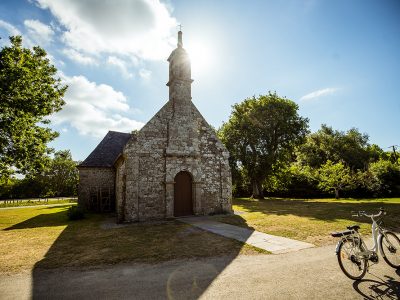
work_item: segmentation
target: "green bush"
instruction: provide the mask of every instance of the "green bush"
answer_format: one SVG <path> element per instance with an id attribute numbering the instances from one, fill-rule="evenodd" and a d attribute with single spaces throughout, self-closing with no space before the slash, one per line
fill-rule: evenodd
<path id="1" fill-rule="evenodd" d="M 67 213 L 68 219 L 71 220 L 79 220 L 84 218 L 85 217 L 84 212 L 82 208 L 78 206 L 72 206 L 68 209 Z"/>

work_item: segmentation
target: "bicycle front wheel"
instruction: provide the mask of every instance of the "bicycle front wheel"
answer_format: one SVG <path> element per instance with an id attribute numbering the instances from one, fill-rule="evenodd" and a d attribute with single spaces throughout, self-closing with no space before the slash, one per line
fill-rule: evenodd
<path id="1" fill-rule="evenodd" d="M 382 255 L 387 264 L 394 268 L 400 268 L 400 239 L 392 232 L 385 232 L 381 237 L 379 243 L 380 241 L 381 252 L 382 250 Z"/>
<path id="2" fill-rule="evenodd" d="M 363 278 L 366 272 L 367 268 L 367 260 L 362 253 L 363 251 L 363 247 L 360 240 L 356 239 L 348 238 L 350 239 L 343 239 L 340 243 L 337 254 L 338 260 L 339 265 L 344 274 L 348 277 L 354 280 L 359 280 Z"/>

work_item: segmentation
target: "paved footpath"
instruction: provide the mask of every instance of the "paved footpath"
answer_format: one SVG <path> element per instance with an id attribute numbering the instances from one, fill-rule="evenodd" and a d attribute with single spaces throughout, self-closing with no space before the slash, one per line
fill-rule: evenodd
<path id="1" fill-rule="evenodd" d="M 335 245 L 330 246 L 310 248 L 295 252 L 275 255 L 263 255 L 228 257 L 227 256 L 192 260 L 178 260 L 157 264 L 122 264 L 91 269 L 66 269 L 44 270 L 37 269 L 33 271 L 9 276 L 0 275 L 0 299 L 93 299 L 97 300 L 104 299 L 297 299 L 394 299 L 400 299 L 400 271 L 396 271 L 381 260 L 379 264 L 372 266 L 363 281 L 353 281 L 344 276 L 339 267 L 334 253 Z"/>
<path id="2" fill-rule="evenodd" d="M 208 217 L 187 217 L 178 219 L 181 221 L 210 232 L 240 241 L 259 248 L 269 251 L 274 254 L 286 253 L 300 250 L 308 248 L 315 247 L 313 244 L 273 235 L 268 234 L 245 228 L 219 222 L 213 220 Z"/>

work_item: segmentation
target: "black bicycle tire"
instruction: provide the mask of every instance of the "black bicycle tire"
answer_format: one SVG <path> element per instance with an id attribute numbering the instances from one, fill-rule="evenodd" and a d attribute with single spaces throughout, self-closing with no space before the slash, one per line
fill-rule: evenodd
<path id="1" fill-rule="evenodd" d="M 354 280 L 358 280 L 362 279 L 365 275 L 367 270 L 367 261 L 366 259 L 362 259 L 363 266 L 363 270 L 361 274 L 358 276 L 354 276 L 348 273 L 344 266 L 343 265 L 341 258 L 340 252 L 343 246 L 346 242 L 350 242 L 351 241 L 347 240 L 344 239 L 340 241 L 340 244 L 338 250 L 337 256 L 339 265 L 343 273 L 349 278 Z M 360 240 L 360 247 L 362 247 L 361 242 Z M 361 249 L 360 249 L 361 251 L 363 250 Z"/>
<path id="2" fill-rule="evenodd" d="M 383 258 L 388 265 L 396 269 L 400 269 L 400 263 L 397 265 L 394 264 L 390 262 L 385 253 L 383 249 L 383 243 L 384 235 L 381 235 L 379 242 L 382 253 Z M 398 242 L 400 246 L 400 240 L 398 236 L 394 233 L 390 231 L 386 231 L 385 233 L 386 235 L 390 235 L 393 236 Z M 399 252 L 400 250 L 400 249 L 398 250 Z"/>

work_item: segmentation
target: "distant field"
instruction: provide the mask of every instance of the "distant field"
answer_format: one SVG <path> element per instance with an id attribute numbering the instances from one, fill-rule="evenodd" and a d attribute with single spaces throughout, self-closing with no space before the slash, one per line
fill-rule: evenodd
<path id="1" fill-rule="evenodd" d="M 365 217 L 359 218 L 351 216 L 351 211 L 363 210 L 377 213 L 381 206 L 387 211 L 388 215 L 383 218 L 385 226 L 394 230 L 400 233 L 400 198 L 373 199 L 298 199 L 271 198 L 263 200 L 258 200 L 246 198 L 233 199 L 234 211 L 243 212 L 239 215 L 225 216 L 215 216 L 216 219 L 222 222 L 245 227 L 249 227 L 262 232 L 287 237 L 312 243 L 319 246 L 333 243 L 338 241 L 330 236 L 330 232 L 345 230 L 347 225 L 356 224 L 360 224 L 362 234 L 370 234 L 371 230 L 371 220 Z"/>
<path id="2" fill-rule="evenodd" d="M 36 268 L 76 267 L 112 264 L 123 262 L 136 262 L 155 263 L 174 259 L 207 257 L 222 255 L 258 254 L 267 252 L 242 243 L 207 232 L 177 221 L 164 221 L 132 224 L 125 226 L 117 226 L 111 215 L 89 214 L 85 219 L 77 221 L 68 221 L 66 213 L 71 204 L 63 206 L 6 209 L 0 210 L 0 273 L 12 273 Z"/>
<path id="3" fill-rule="evenodd" d="M 0 208 L 9 207 L 29 206 L 40 205 L 53 204 L 72 203 L 76 203 L 78 198 L 74 197 L 60 197 L 58 198 L 41 198 L 19 199 L 14 199 L 0 200 Z"/>

